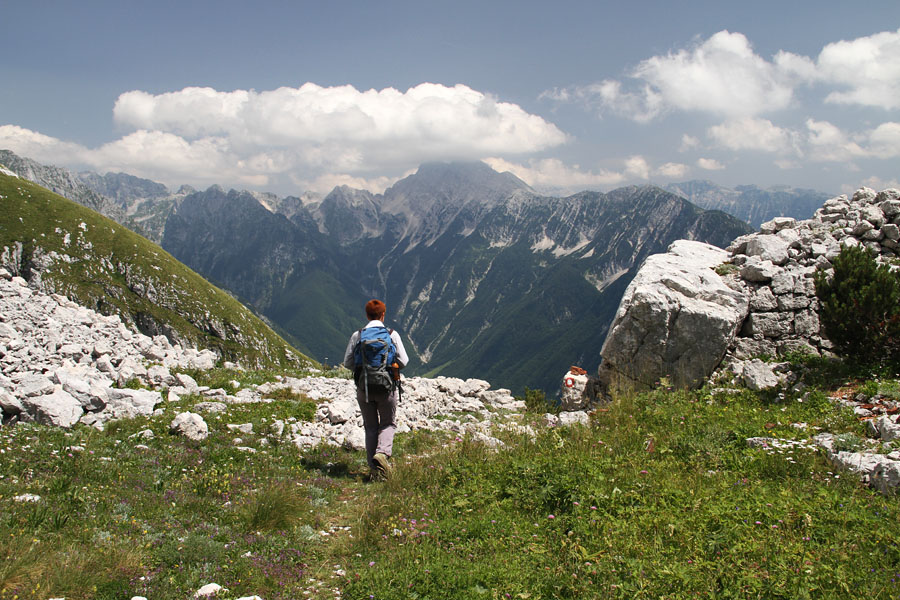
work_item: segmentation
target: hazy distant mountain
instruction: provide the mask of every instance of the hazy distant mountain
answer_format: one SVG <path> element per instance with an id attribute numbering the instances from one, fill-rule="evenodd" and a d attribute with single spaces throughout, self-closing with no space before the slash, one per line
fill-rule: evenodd
<path id="1" fill-rule="evenodd" d="M 114 200 L 125 209 L 138 200 L 157 198 L 163 198 L 169 195 L 168 189 L 162 184 L 146 179 L 123 173 L 109 173 L 102 175 L 93 172 L 87 171 L 78 173 L 79 180 L 99 194 Z"/>
<path id="2" fill-rule="evenodd" d="M 764 189 L 754 185 L 739 186 L 733 189 L 719 186 L 709 181 L 694 180 L 686 182 L 669 184 L 664 189 L 683 197 L 704 209 L 721 210 L 747 222 L 755 228 L 764 222 L 779 216 L 786 216 L 801 219 L 811 218 L 813 214 L 832 194 L 812 190 L 781 186 Z"/>

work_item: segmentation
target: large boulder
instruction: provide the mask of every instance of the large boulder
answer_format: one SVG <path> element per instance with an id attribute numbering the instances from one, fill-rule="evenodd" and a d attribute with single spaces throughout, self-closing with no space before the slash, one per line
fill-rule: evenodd
<path id="1" fill-rule="evenodd" d="M 667 253 L 650 256 L 626 290 L 601 351 L 602 359 L 598 378 L 609 393 L 648 388 L 664 378 L 679 387 L 697 387 L 706 379 L 720 362 L 749 311 L 750 294 L 740 286 L 730 287 L 714 268 L 729 259 L 729 252 L 704 243 L 680 240 L 670 246 Z"/>
<path id="2" fill-rule="evenodd" d="M 84 411 L 80 402 L 67 392 L 61 389 L 55 389 L 52 393 L 23 399 L 22 403 L 27 412 L 33 417 L 36 422 L 49 425 L 68 428 L 77 423 Z"/>

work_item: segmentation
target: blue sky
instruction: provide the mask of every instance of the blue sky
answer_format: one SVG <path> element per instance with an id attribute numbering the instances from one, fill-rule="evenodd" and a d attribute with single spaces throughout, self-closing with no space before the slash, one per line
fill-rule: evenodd
<path id="1" fill-rule="evenodd" d="M 0 146 L 42 162 L 102 172 L 125 171 L 173 186 L 213 184 L 290 194 L 347 184 L 379 191 L 429 160 L 484 160 L 499 170 L 510 170 L 538 189 L 557 193 L 706 178 L 723 185 L 789 185 L 836 193 L 867 185 L 879 189 L 900 185 L 900 1 L 672 2 L 397 1 L 333 2 L 119 2 L 18 2 L 5 4 L 0 32 Z"/>

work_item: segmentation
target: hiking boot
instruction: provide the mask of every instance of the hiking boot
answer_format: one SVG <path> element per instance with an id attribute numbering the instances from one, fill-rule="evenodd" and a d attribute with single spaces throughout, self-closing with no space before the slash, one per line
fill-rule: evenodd
<path id="1" fill-rule="evenodd" d="M 389 461 L 389 457 L 383 453 L 378 452 L 373 457 L 373 461 L 375 465 L 374 471 L 382 477 L 386 477 L 390 471 L 391 467 Z"/>

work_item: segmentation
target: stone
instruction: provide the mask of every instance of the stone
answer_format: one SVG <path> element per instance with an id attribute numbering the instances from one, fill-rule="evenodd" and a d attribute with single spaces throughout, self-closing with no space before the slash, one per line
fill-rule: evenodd
<path id="1" fill-rule="evenodd" d="M 341 424 L 354 419 L 359 412 L 359 409 L 355 398 L 351 401 L 345 397 L 344 399 L 333 401 L 326 406 L 325 416 L 331 424 Z"/>
<path id="2" fill-rule="evenodd" d="M 756 290 L 751 297 L 750 304 L 750 309 L 755 312 L 761 312 L 772 311 L 777 308 L 777 300 L 770 287 L 764 286 Z"/>
<path id="3" fill-rule="evenodd" d="M 221 593 L 223 594 L 229 590 L 216 583 L 209 583 L 198 589 L 194 594 L 194 598 L 206 598 L 217 595 Z"/>
<path id="4" fill-rule="evenodd" d="M 140 389 L 124 389 L 112 388 L 107 391 L 107 404 L 104 411 L 110 418 L 131 418 L 139 416 L 151 416 L 157 404 L 162 402 L 161 394 L 157 391 Z"/>
<path id="5" fill-rule="evenodd" d="M 855 203 L 871 203 L 875 201 L 877 197 L 876 193 L 873 189 L 866 187 L 861 187 L 853 193 L 852 200 Z"/>
<path id="6" fill-rule="evenodd" d="M 776 265 L 782 265 L 788 261 L 788 255 L 789 243 L 777 236 L 773 235 L 757 235 L 748 242 L 746 248 L 746 254 L 751 257 L 756 256 L 765 261 L 769 261 Z"/>
<path id="7" fill-rule="evenodd" d="M 186 374 L 180 373 L 176 373 L 174 377 L 178 384 L 186 390 L 186 393 L 192 394 L 196 394 L 199 388 L 199 386 L 194 378 Z"/>
<path id="8" fill-rule="evenodd" d="M 24 398 L 21 403 L 26 412 L 38 423 L 67 428 L 78 422 L 84 412 L 80 402 L 67 392 L 62 389 L 58 389 L 49 394 Z"/>
<path id="9" fill-rule="evenodd" d="M 766 390 L 778 387 L 782 382 L 781 378 L 775 373 L 773 367 L 759 359 L 754 359 L 744 363 L 741 375 L 742 380 L 745 386 L 750 389 L 756 391 Z"/>
<path id="10" fill-rule="evenodd" d="M 147 371 L 146 377 L 149 382 L 154 385 L 163 385 L 167 386 L 175 384 L 176 380 L 170 373 L 169 369 L 163 365 L 155 365 L 148 368 Z"/>
<path id="11" fill-rule="evenodd" d="M 3 389 L 0 389 L 0 410 L 7 415 L 20 415 L 25 409 L 25 408 L 21 401 L 12 394 Z"/>
<path id="12" fill-rule="evenodd" d="M 900 461 L 894 460 L 886 460 L 879 463 L 872 471 L 869 477 L 869 481 L 872 486 L 883 494 L 887 495 L 895 493 L 900 483 Z"/>
<path id="13" fill-rule="evenodd" d="M 243 434 L 248 435 L 253 432 L 253 427 L 252 423 L 246 423 L 242 424 L 226 424 L 227 429 L 231 431 L 237 431 Z"/>
<path id="14" fill-rule="evenodd" d="M 650 387 L 665 377 L 678 387 L 701 385 L 720 361 L 749 310 L 749 293 L 730 288 L 713 269 L 728 258 L 728 253 L 710 245 L 698 242 L 681 240 L 672 244 L 667 253 L 649 257 L 626 290 L 601 351 L 600 382 L 610 392 Z"/>
<path id="15" fill-rule="evenodd" d="M 772 278 L 770 286 L 773 294 L 780 295 L 793 293 L 795 286 L 795 278 L 793 272 L 784 270 L 777 274 Z"/>
<path id="16" fill-rule="evenodd" d="M 769 338 L 778 338 L 789 335 L 793 332 L 793 315 L 788 313 L 772 312 L 767 313 L 751 313 L 744 325 L 743 331 L 749 336 L 760 335 Z"/>
<path id="17" fill-rule="evenodd" d="M 586 425 L 590 425 L 590 417 L 586 411 L 562 411 L 556 416 L 558 417 L 557 424 L 561 426 L 570 426 L 578 424 Z"/>
<path id="18" fill-rule="evenodd" d="M 54 392 L 54 383 L 47 377 L 40 374 L 28 374 L 20 380 L 17 391 L 17 395 L 24 398 L 40 396 Z"/>
<path id="19" fill-rule="evenodd" d="M 880 438 L 885 442 L 890 442 L 900 438 L 900 425 L 897 424 L 894 417 L 886 416 L 882 416 L 872 422 Z"/>
<path id="20" fill-rule="evenodd" d="M 581 410 L 589 406 L 594 398 L 595 394 L 591 388 L 587 372 L 577 367 L 572 367 L 565 375 L 562 382 L 560 398 L 560 410 L 565 411 Z"/>
<path id="21" fill-rule="evenodd" d="M 747 281 L 760 283 L 764 283 L 769 281 L 781 271 L 781 269 L 768 260 L 757 260 L 753 261 L 749 261 L 740 269 L 739 273 L 741 278 Z"/>
<path id="22" fill-rule="evenodd" d="M 205 421 L 199 414 L 190 412 L 182 412 L 177 415 L 170 424 L 170 432 L 174 434 L 181 435 L 193 441 L 202 441 L 208 437 L 208 427 Z"/>
<path id="23" fill-rule="evenodd" d="M 810 336 L 815 336 L 819 334 L 820 326 L 818 315 L 815 310 L 805 310 L 796 313 L 794 316 L 794 331 L 797 335 L 809 337 Z"/>
<path id="24" fill-rule="evenodd" d="M 778 311 L 794 311 L 803 309 L 810 306 L 810 298 L 804 295 L 786 294 L 778 297 Z"/>

